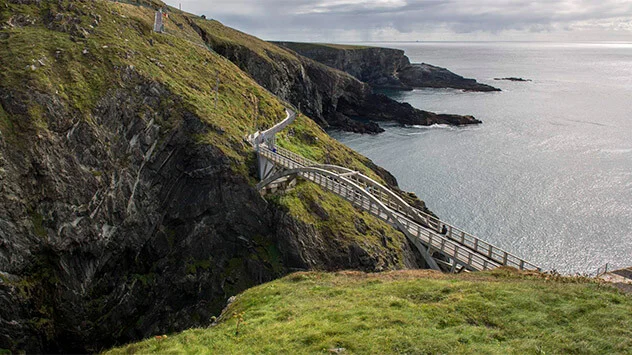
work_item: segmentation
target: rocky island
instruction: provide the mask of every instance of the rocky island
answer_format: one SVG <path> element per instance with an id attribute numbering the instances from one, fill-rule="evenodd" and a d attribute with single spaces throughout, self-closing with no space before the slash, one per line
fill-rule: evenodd
<path id="1" fill-rule="evenodd" d="M 452 72 L 447 69 L 423 63 L 412 64 L 403 50 L 386 48 L 345 45 L 289 42 L 274 42 L 279 45 L 292 50 L 299 54 L 336 69 L 346 72 L 360 80 L 366 82 L 375 88 L 387 89 L 408 90 L 415 88 L 451 88 L 472 91 L 488 92 L 501 90 L 489 85 L 479 83 L 474 79 L 465 78 Z"/>
<path id="2" fill-rule="evenodd" d="M 503 78 L 494 78 L 494 80 L 499 81 L 505 81 L 522 82 L 529 82 L 533 80 L 516 77 L 505 77 Z"/>

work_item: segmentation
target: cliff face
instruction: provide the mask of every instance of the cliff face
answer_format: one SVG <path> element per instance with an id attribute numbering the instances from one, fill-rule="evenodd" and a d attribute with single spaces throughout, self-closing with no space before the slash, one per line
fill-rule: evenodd
<path id="1" fill-rule="evenodd" d="M 397 78 L 397 73 L 401 70 L 410 66 L 410 62 L 402 50 L 372 47 L 362 47 L 338 45 L 324 45 L 307 43 L 285 42 L 272 42 L 278 45 L 292 50 L 301 55 L 328 66 L 345 72 L 364 82 L 376 87 L 381 88 L 403 89 L 408 88 Z"/>
<path id="2" fill-rule="evenodd" d="M 314 196 L 334 197 L 322 192 L 305 189 L 298 201 L 265 200 L 255 189 L 254 153 L 242 138 L 256 127 L 268 127 L 283 118 L 283 104 L 232 63 L 209 51 L 197 33 L 187 25 L 186 14 L 173 11 L 168 22 L 169 34 L 151 33 L 155 2 L 144 2 L 142 7 L 106 1 L 11 1 L 0 6 L 0 159 L 0 351 L 53 352 L 95 352 L 112 345 L 192 327 L 209 325 L 211 315 L 217 315 L 227 298 L 255 284 L 267 281 L 293 270 L 317 267 L 330 270 L 354 268 L 370 271 L 421 266 L 402 234 L 389 226 L 359 212 L 343 202 L 329 205 Z M 302 135 L 293 137 L 296 146 L 332 150 L 331 162 L 362 169 L 387 183 L 396 184 L 395 178 L 363 157 L 332 140 L 312 122 L 303 117 Z M 341 209 L 350 220 L 357 220 L 357 228 L 328 223 Z M 364 86 L 350 80 L 349 87 L 364 91 Z M 214 93 L 215 79 L 220 78 L 220 88 Z"/>
<path id="3" fill-rule="evenodd" d="M 276 275 L 267 255 L 259 252 L 252 246 L 257 236 L 264 236 L 260 243 L 272 243 L 272 217 L 264 202 L 243 177 L 232 173 L 230 158 L 213 146 L 196 144 L 194 136 L 210 129 L 191 113 L 181 109 L 182 121 L 169 132 L 163 126 L 177 114 L 171 110 L 154 112 L 144 120 L 139 116 L 147 113 L 145 106 L 173 105 L 174 96 L 158 84 L 141 79 L 131 73 L 123 73 L 122 79 L 130 85 L 108 93 L 95 107 L 92 124 L 80 120 L 52 95 L 35 93 L 19 97 L 3 89 L 1 106 L 9 116 L 28 118 L 22 107 L 37 100 L 52 109 L 43 114 L 51 126 L 57 126 L 17 151 L 13 142 L 3 145 L 4 166 L 3 193 L 0 197 L 1 235 L 5 249 L 0 260 L 5 280 L 1 288 L 3 325 L 1 347 L 34 351 L 95 351 L 101 346 L 204 323 L 220 308 L 225 298 L 244 286 L 272 279 Z M 232 266 L 230 261 L 242 258 L 246 261 Z"/>
<path id="4" fill-rule="evenodd" d="M 390 120 L 406 124 L 429 125 L 437 123 L 462 124 L 475 124 L 481 122 L 470 116 L 462 116 L 457 119 L 441 115 L 425 113 L 406 104 L 401 104 L 382 95 L 373 94 L 371 87 L 348 74 L 269 43 L 224 26 L 217 21 L 205 21 L 195 18 L 188 18 L 189 22 L 212 49 L 233 62 L 250 75 L 260 84 L 276 95 L 292 103 L 311 117 L 316 118 L 321 126 L 326 127 L 330 126 L 356 132 L 367 133 L 378 133 L 383 131 L 376 123 L 353 120 L 353 116 L 361 116 L 365 119 L 376 121 Z M 382 64 L 387 66 L 389 59 L 383 59 Z"/>
<path id="5" fill-rule="evenodd" d="M 368 83 L 375 88 L 407 90 L 414 88 L 426 87 L 439 88 L 452 88 L 473 91 L 500 91 L 492 86 L 479 83 L 474 79 L 467 79 L 446 69 L 426 64 L 411 64 L 409 59 L 402 50 L 385 48 L 288 42 L 273 42 L 283 47 L 293 50 L 299 54 L 336 69 L 344 71 L 364 82 Z"/>

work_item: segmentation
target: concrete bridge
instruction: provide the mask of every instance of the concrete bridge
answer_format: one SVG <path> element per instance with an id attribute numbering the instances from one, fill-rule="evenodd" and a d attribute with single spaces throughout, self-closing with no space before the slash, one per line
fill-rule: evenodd
<path id="1" fill-rule="evenodd" d="M 502 266 L 508 266 L 523 270 L 542 270 L 538 266 L 482 240 L 454 226 L 411 206 L 393 191 L 372 179 L 356 171 L 340 166 L 322 164 L 305 158 L 286 149 L 276 146 L 275 135 L 293 122 L 296 116 L 294 111 L 286 109 L 286 118 L 270 129 L 252 135 L 247 138 L 255 148 L 258 155 L 259 173 L 261 181 L 257 187 L 261 190 L 287 187 L 294 183 L 297 177 L 313 182 L 345 199 L 357 207 L 388 223 L 403 232 L 407 238 L 419 251 L 430 268 L 446 272 L 479 271 L 492 269 Z"/>

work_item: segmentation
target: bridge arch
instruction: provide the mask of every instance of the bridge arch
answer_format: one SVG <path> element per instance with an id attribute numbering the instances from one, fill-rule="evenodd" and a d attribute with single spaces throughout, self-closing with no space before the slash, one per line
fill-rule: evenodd
<path id="1" fill-rule="evenodd" d="M 411 217 L 415 218 L 417 222 L 423 223 L 430 227 L 430 220 L 428 217 L 424 218 L 421 214 L 398 195 L 380 183 L 367 176 L 351 169 L 335 165 L 325 164 L 317 164 L 312 166 L 314 167 L 336 171 L 345 174 L 354 173 L 354 177 L 371 186 L 377 188 L 377 190 L 387 195 Z M 437 232 L 442 232 L 439 230 L 441 226 L 438 221 Z"/>
<path id="2" fill-rule="evenodd" d="M 433 269 L 437 270 L 441 270 L 436 262 L 425 247 L 414 242 L 416 239 L 410 232 L 397 215 L 381 201 L 376 197 L 351 180 L 334 172 L 317 167 L 300 167 L 281 171 L 261 181 L 256 187 L 260 190 L 282 178 L 290 176 L 300 176 L 303 174 L 313 173 L 337 179 L 353 189 L 357 193 L 366 198 L 372 203 L 376 205 L 379 210 L 387 216 L 386 222 L 390 221 L 412 241 L 419 250 L 427 264 Z"/>

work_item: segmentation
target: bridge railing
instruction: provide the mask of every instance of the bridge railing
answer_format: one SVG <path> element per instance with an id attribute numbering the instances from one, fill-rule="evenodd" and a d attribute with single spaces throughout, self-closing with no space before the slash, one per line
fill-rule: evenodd
<path id="1" fill-rule="evenodd" d="M 506 251 L 471 234 L 461 229 L 443 221 L 425 212 L 408 205 L 403 207 L 401 201 L 396 201 L 390 196 L 383 192 L 381 188 L 374 187 L 375 182 L 371 179 L 359 173 L 345 168 L 340 169 L 355 173 L 348 175 L 348 178 L 367 189 L 367 191 L 376 197 L 388 207 L 410 219 L 422 224 L 425 227 L 435 230 L 438 234 L 444 234 L 447 238 L 460 244 L 488 258 L 501 265 L 514 267 L 521 270 L 534 270 L 541 271 L 540 267 Z M 321 164 L 301 156 L 284 148 L 276 147 L 276 153 L 287 158 L 291 159 L 304 166 L 320 166 Z M 414 213 L 409 212 L 412 209 Z"/>
<path id="2" fill-rule="evenodd" d="M 263 131 L 258 131 L 248 137 L 249 142 L 254 145 L 261 144 L 265 144 L 266 140 L 273 138 L 275 134 L 279 132 L 294 121 L 296 117 L 296 113 L 292 110 L 286 108 L 286 118 L 268 129 Z"/>
<path id="3" fill-rule="evenodd" d="M 498 267 L 499 265 L 466 248 L 461 247 L 456 243 L 433 233 L 412 220 L 399 216 L 399 220 L 412 235 L 420 239 L 423 243 L 449 257 L 471 270 L 477 270 L 481 271 Z M 306 178 L 320 185 L 344 198 L 353 204 L 388 222 L 388 218 L 379 212 L 376 206 L 362 198 L 352 189 L 347 187 L 334 179 L 326 178 L 321 175 L 313 174 L 309 174 Z"/>
<path id="4" fill-rule="evenodd" d="M 408 231 L 413 237 L 416 237 L 431 248 L 438 251 L 454 260 L 459 264 L 470 270 L 484 270 L 496 268 L 499 264 L 466 247 L 461 246 L 456 242 L 435 233 L 422 226 L 417 222 L 403 216 L 397 216 L 398 220 Z M 355 184 L 355 182 L 348 180 L 346 176 L 341 176 L 333 177 L 307 171 L 298 174 L 304 178 L 317 184 L 349 201 L 354 205 L 359 207 L 367 211 L 373 215 L 389 223 L 393 223 L 388 216 L 381 211 L 376 204 L 358 192 L 349 183 Z M 307 167 L 299 162 L 273 151 L 266 147 L 260 147 L 260 153 L 266 158 L 289 169 L 294 169 Z M 346 178 L 348 182 L 344 181 Z"/>

